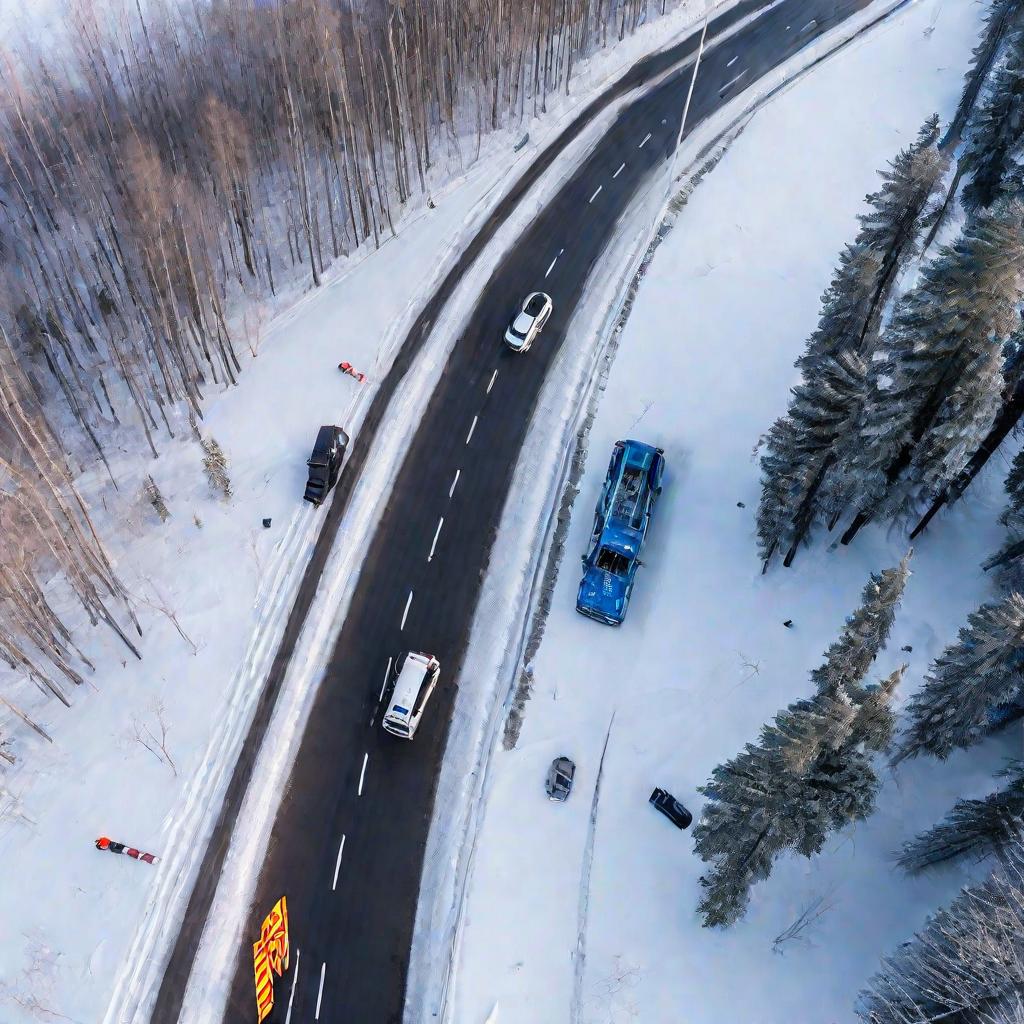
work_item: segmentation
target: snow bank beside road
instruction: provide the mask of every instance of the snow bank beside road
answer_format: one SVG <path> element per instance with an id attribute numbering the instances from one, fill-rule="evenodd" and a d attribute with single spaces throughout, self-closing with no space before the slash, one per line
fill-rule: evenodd
<path id="1" fill-rule="evenodd" d="M 752 444 L 785 406 L 794 360 L 815 323 L 819 299 L 876 173 L 934 109 L 952 113 L 980 12 L 934 1 L 917 4 L 819 69 L 759 114 L 713 174 L 704 181 L 658 254 L 633 309 L 590 439 L 591 457 L 573 516 L 545 636 L 530 666 L 534 689 L 517 749 L 484 759 L 486 803 L 474 812 L 484 822 L 472 855 L 468 900 L 463 904 L 451 1020 L 477 1024 L 497 1005 L 503 1022 L 567 1019 L 571 1006 L 581 861 L 594 774 L 611 711 L 615 711 L 597 826 L 580 1020 L 675 1021 L 682 1011 L 694 1024 L 850 1021 L 854 994 L 878 960 L 961 882 L 962 872 L 908 881 L 893 872 L 890 856 L 901 840 L 946 811 L 955 794 L 990 787 L 984 756 L 911 766 L 885 788 L 878 813 L 863 826 L 840 836 L 815 861 L 787 860 L 755 893 L 749 918 L 727 933 L 702 931 L 695 916 L 699 869 L 689 837 L 678 834 L 645 805 L 652 785 L 667 786 L 699 813 L 695 789 L 782 705 L 809 691 L 808 675 L 852 608 L 869 571 L 899 561 L 905 541 L 868 530 L 851 550 L 802 552 L 793 569 L 760 578 L 752 527 L 759 491 Z M 666 447 L 670 478 L 653 527 L 645 568 L 625 627 L 605 630 L 574 613 L 577 552 L 583 549 L 610 444 L 632 434 Z M 905 602 L 880 673 L 913 645 L 904 696 L 985 592 L 984 577 L 964 572 L 999 542 L 1000 480 L 992 475 L 919 546 Z M 772 943 L 807 901 L 824 892 L 833 906 L 808 939 L 773 957 Z M 576 793 L 564 807 L 545 802 L 541 785 L 548 762 L 563 752 L 579 762 Z"/>

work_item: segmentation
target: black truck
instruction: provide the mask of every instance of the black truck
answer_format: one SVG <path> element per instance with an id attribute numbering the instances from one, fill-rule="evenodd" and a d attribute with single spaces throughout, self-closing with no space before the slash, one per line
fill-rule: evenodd
<path id="1" fill-rule="evenodd" d="M 307 462 L 309 469 L 304 499 L 316 506 L 321 505 L 330 490 L 337 482 L 345 450 L 349 442 L 349 436 L 339 427 L 330 425 L 320 426 L 312 453 Z"/>

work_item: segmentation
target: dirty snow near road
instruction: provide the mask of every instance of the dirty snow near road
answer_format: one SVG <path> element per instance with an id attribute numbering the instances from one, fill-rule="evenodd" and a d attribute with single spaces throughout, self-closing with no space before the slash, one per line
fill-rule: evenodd
<path id="1" fill-rule="evenodd" d="M 1006 752 L 998 743 L 942 764 L 924 760 L 886 778 L 877 812 L 868 822 L 835 836 L 820 857 L 784 859 L 755 890 L 748 916 L 728 932 L 704 930 L 695 913 L 701 869 L 689 832 L 680 834 L 646 804 L 652 786 L 665 786 L 699 815 L 697 788 L 783 705 L 810 692 L 808 676 L 856 603 L 869 572 L 897 563 L 907 547 L 902 535 L 864 530 L 852 547 L 829 552 L 822 542 L 761 578 L 752 527 L 760 490 L 752 446 L 786 405 L 795 358 L 815 324 L 821 294 L 879 169 L 933 111 L 951 114 L 978 27 L 978 6 L 925 0 L 824 65 L 761 111 L 696 193 L 654 258 L 627 325 L 589 439 L 589 452 L 543 639 L 529 666 L 534 684 L 516 749 L 494 749 L 458 944 L 449 1018 L 460 1024 L 533 1024 L 537 1021 L 788 1024 L 793 1021 L 850 1022 L 856 993 L 883 954 L 903 940 L 966 880 L 961 869 L 908 881 L 891 861 L 902 841 L 941 816 L 958 795 L 985 792 L 992 768 Z M 989 592 L 978 562 L 999 543 L 1002 458 L 963 503 L 930 530 L 918 546 L 903 607 L 877 674 L 908 660 L 904 700 L 971 609 Z M 669 470 L 627 622 L 615 631 L 574 613 L 578 566 L 612 443 L 629 435 L 665 447 Z M 566 805 L 548 803 L 542 790 L 546 767 L 560 753 L 578 762 L 575 790 Z M 803 909 L 820 897 L 827 910 L 802 936 L 772 947 Z M 585 867 L 595 773 L 612 713 L 591 860 Z M 589 873 L 588 899 L 579 889 Z"/>

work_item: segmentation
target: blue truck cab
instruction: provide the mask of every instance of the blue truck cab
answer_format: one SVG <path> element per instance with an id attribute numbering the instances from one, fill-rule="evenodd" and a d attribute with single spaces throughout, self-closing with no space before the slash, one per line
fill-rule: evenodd
<path id="1" fill-rule="evenodd" d="M 582 556 L 584 572 L 578 593 L 576 608 L 581 614 L 610 625 L 620 625 L 624 619 L 654 505 L 661 491 L 665 462 L 663 450 L 635 440 L 616 441 L 596 510 L 588 553 Z"/>

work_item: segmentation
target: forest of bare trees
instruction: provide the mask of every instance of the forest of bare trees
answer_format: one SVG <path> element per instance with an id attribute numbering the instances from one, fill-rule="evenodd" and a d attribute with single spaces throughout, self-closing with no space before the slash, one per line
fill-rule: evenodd
<path id="1" fill-rule="evenodd" d="M 85 463 L 105 458 L 113 437 L 135 436 L 154 458 L 163 439 L 197 429 L 206 392 L 236 382 L 245 344 L 236 325 L 246 306 L 296 284 L 316 286 L 332 260 L 391 234 L 407 201 L 479 155 L 482 134 L 544 112 L 547 97 L 568 87 L 579 59 L 665 11 L 671 0 L 154 0 L 112 12 L 74 3 L 61 46 L 0 53 L 0 313 L 0 659 L 61 700 L 91 667 L 46 597 L 47 580 L 61 573 L 93 621 L 107 622 L 130 644 L 135 619 L 72 480 Z"/>

